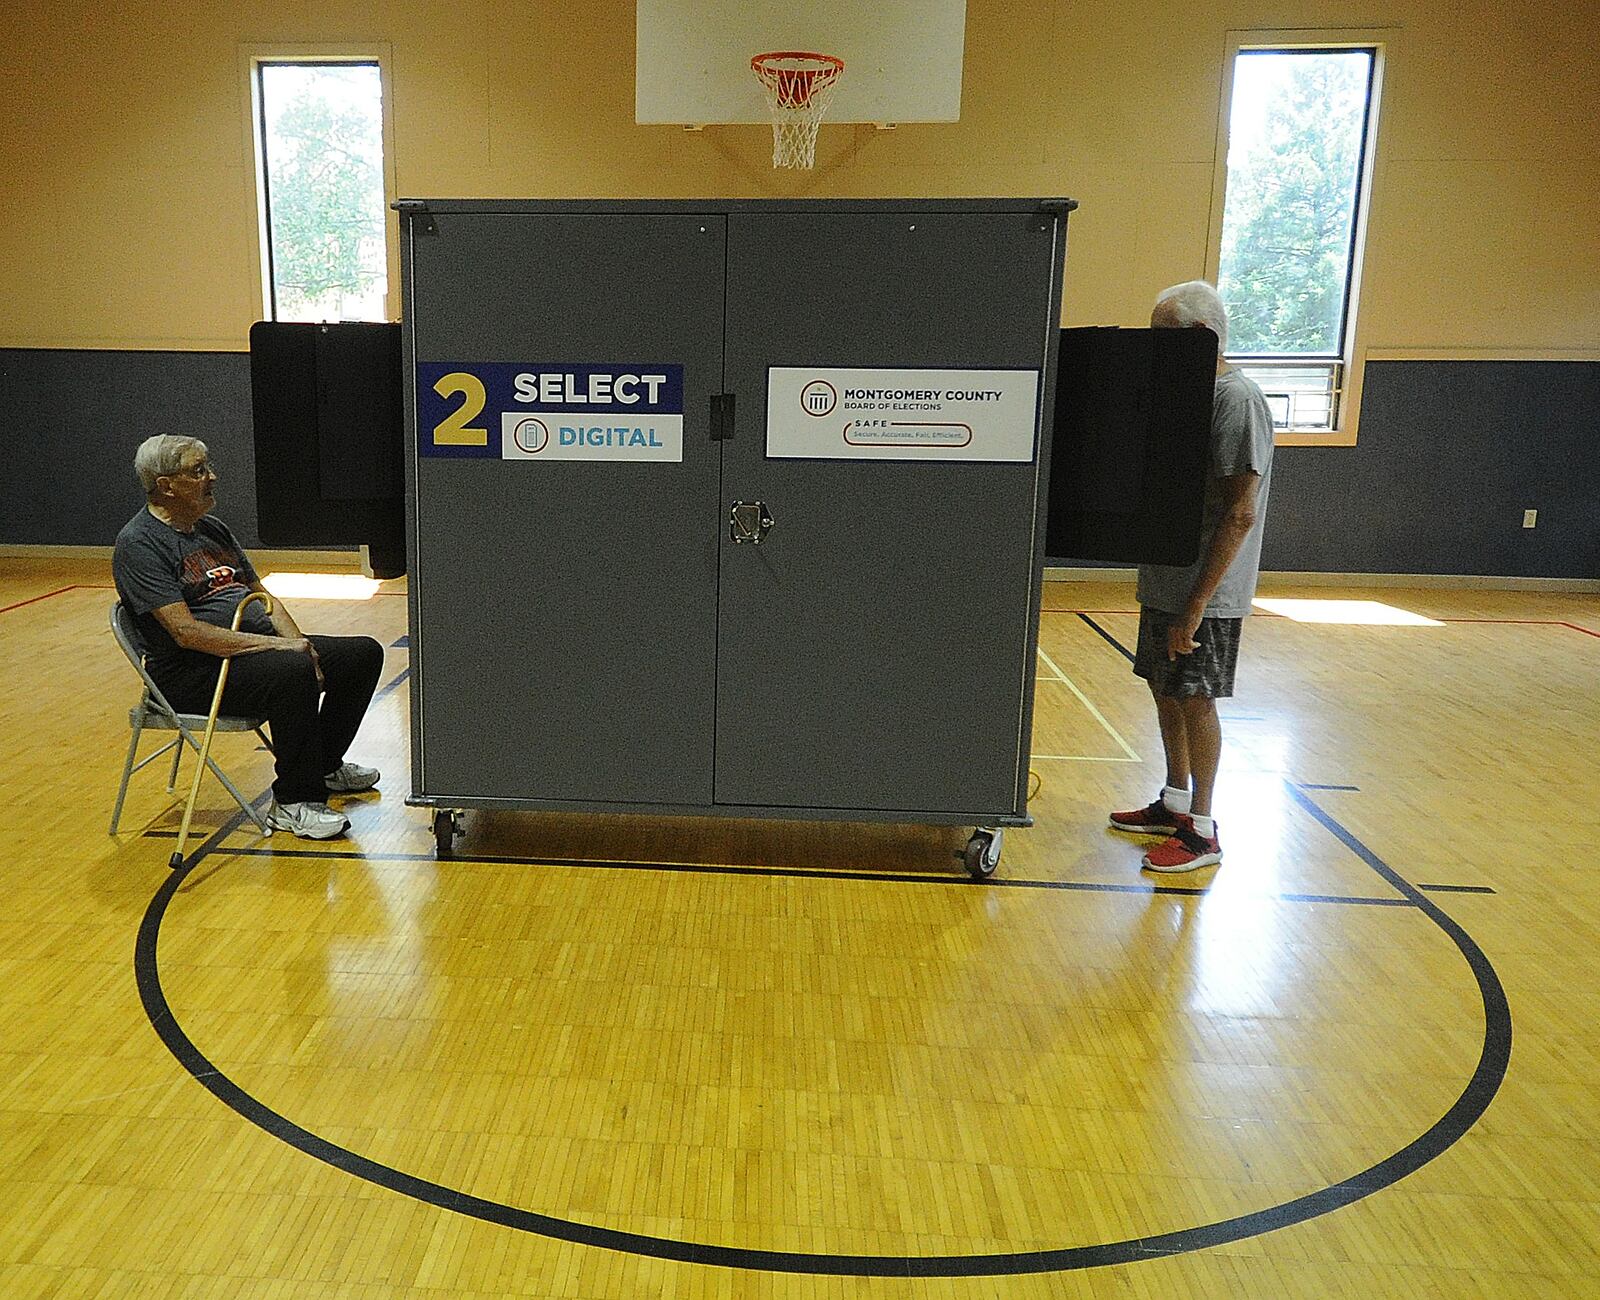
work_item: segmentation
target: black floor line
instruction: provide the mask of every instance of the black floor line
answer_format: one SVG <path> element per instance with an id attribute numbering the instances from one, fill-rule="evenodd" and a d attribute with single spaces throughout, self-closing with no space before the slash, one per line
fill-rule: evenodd
<path id="1" fill-rule="evenodd" d="M 1108 632 L 1097 623 L 1087 614 L 1079 613 L 1078 617 L 1132 664 L 1135 659 L 1134 654 L 1128 650 Z"/>
<path id="2" fill-rule="evenodd" d="M 432 863 L 448 861 L 476 864 L 786 878 L 844 880 L 877 884 L 898 883 L 963 888 L 980 884 L 996 888 L 1026 889 L 1201 897 L 1211 892 L 1209 887 L 1085 881 L 1055 881 L 994 876 L 979 883 L 957 869 L 946 874 L 843 870 L 820 868 L 756 867 L 734 865 L 501 855 L 465 853 L 441 860 L 435 853 L 372 852 L 358 849 L 280 849 L 267 846 L 210 849 L 224 856 L 345 860 L 369 863 Z M 1375 897 L 1296 893 L 1253 894 L 1257 901 L 1410 907 L 1409 899 L 1395 896 Z M 169 834 L 150 831 L 151 836 Z"/>
<path id="3" fill-rule="evenodd" d="M 157 958 L 160 925 L 171 902 L 198 859 L 170 873 L 147 907 L 136 942 L 135 973 L 140 996 L 151 1023 L 176 1059 L 205 1087 L 239 1115 L 314 1158 L 390 1190 L 451 1211 L 558 1240 L 670 1260 L 748 1270 L 838 1276 L 955 1277 L 1033 1274 L 1127 1264 L 1236 1242 L 1320 1217 L 1390 1186 L 1443 1153 L 1477 1121 L 1497 1092 L 1510 1059 L 1513 1025 L 1503 989 L 1489 959 L 1460 926 L 1291 783 L 1287 791 L 1297 803 L 1411 905 L 1451 937 L 1477 981 L 1484 1007 L 1485 1031 L 1479 1063 L 1456 1102 L 1431 1127 L 1399 1151 L 1344 1181 L 1254 1213 L 1140 1238 L 1053 1249 L 973 1255 L 905 1256 L 786 1252 L 717 1245 L 626 1232 L 554 1217 L 480 1198 L 378 1163 L 326 1140 L 267 1107 L 224 1076 L 190 1040 L 172 1014 L 161 986 Z"/>
<path id="4" fill-rule="evenodd" d="M 374 696 L 374 702 L 383 699 L 393 692 L 404 682 L 409 678 L 411 671 L 409 667 L 403 670 Z"/>
<path id="5" fill-rule="evenodd" d="M 191 868 L 216 849 L 227 836 L 244 824 L 247 819 L 243 810 L 238 810 L 200 845 L 189 853 L 182 866 Z M 384 698 L 410 677 L 410 667 L 403 670 L 374 696 L 374 701 Z M 271 787 L 252 800 L 252 806 L 259 810 L 272 800 Z M 177 838 L 179 832 L 147 831 L 145 837 L 168 837 Z"/>
<path id="6" fill-rule="evenodd" d="M 247 822 L 246 814 L 242 809 L 238 809 L 196 848 L 190 850 L 180 869 L 192 867 L 218 848 L 227 837 Z M 271 800 L 270 788 L 252 800 L 252 807 L 259 810 Z M 164 837 L 169 834 L 175 840 L 181 832 L 146 832 L 152 837 L 159 835 Z"/>

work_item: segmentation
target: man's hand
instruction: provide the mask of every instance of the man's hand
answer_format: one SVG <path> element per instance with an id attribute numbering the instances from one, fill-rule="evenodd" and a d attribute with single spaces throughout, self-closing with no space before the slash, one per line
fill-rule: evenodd
<path id="1" fill-rule="evenodd" d="M 1168 657 L 1170 662 L 1180 655 L 1192 653 L 1198 648 L 1194 635 L 1203 619 L 1205 608 L 1215 594 L 1232 562 L 1254 525 L 1256 496 L 1261 479 L 1254 471 L 1218 478 L 1223 502 L 1223 512 L 1204 555 L 1185 611 L 1168 629 Z"/>
<path id="2" fill-rule="evenodd" d="M 314 645 L 306 636 L 276 638 L 281 649 L 309 654 L 319 689 L 325 690 L 325 681 L 318 654 Z"/>
<path id="3" fill-rule="evenodd" d="M 1190 609 L 1169 625 L 1167 640 L 1168 661 L 1173 661 L 1180 655 L 1186 655 L 1198 649 L 1195 634 L 1203 618 L 1203 610 L 1195 611 Z"/>

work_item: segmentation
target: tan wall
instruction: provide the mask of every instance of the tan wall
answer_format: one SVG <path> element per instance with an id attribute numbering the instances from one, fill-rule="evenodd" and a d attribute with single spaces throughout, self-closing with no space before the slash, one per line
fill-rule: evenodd
<path id="1" fill-rule="evenodd" d="M 774 174 L 767 133 L 753 126 L 683 130 L 634 126 L 632 0 L 414 0 L 197 0 L 128 0 L 117 6 L 47 0 L 10 7 L 0 66 L 0 346 L 242 348 L 259 308 L 245 54 L 253 48 L 303 51 L 308 43 L 384 48 L 391 81 L 396 188 L 406 197 L 1071 195 L 1083 204 L 1070 229 L 1066 321 L 1139 323 L 1155 288 L 1205 271 L 1223 55 L 1229 28 L 1393 27 L 1362 312 L 1365 346 L 1374 351 L 1600 356 L 1600 58 L 1593 2 L 1560 7 L 1519 0 L 1376 0 L 1358 7 L 1327 0 L 1185 6 L 1166 0 L 970 0 L 962 121 L 948 126 L 824 127 L 814 173 Z"/>

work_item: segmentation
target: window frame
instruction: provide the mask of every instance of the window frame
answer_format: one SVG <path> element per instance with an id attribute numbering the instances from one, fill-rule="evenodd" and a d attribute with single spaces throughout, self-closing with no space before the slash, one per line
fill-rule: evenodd
<path id="1" fill-rule="evenodd" d="M 1362 384 L 1367 356 L 1365 323 L 1360 306 L 1367 240 L 1374 218 L 1374 194 L 1382 190 L 1378 180 L 1385 167 L 1383 119 L 1385 108 L 1384 86 L 1392 70 L 1396 28 L 1308 28 L 1304 29 L 1235 29 L 1226 33 L 1218 111 L 1212 195 L 1207 236 L 1207 278 L 1217 284 L 1220 276 L 1224 210 L 1228 176 L 1228 149 L 1236 62 L 1242 52 L 1371 50 L 1373 59 L 1363 130 L 1359 176 L 1345 292 L 1343 347 L 1338 356 L 1282 358 L 1285 363 L 1334 364 L 1339 393 L 1335 426 L 1332 430 L 1286 429 L 1275 432 L 1276 445 L 1347 446 L 1356 445 Z M 1248 358 L 1228 358 L 1249 365 Z"/>
<path id="2" fill-rule="evenodd" d="M 398 321 L 400 312 L 399 217 L 392 207 L 397 197 L 395 174 L 390 44 L 381 42 L 366 45 L 329 44 L 241 45 L 241 65 L 244 94 L 248 199 L 255 216 L 251 255 L 260 320 L 275 321 L 275 286 L 272 280 L 269 217 L 270 192 L 265 167 L 264 118 L 261 101 L 261 65 L 301 64 L 314 65 L 356 64 L 377 66 L 381 97 L 382 170 L 384 198 L 385 287 L 383 316 L 386 321 Z"/>

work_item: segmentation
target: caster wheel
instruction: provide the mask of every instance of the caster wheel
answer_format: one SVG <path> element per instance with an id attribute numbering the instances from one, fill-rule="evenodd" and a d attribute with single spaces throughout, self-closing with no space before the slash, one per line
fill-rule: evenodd
<path id="1" fill-rule="evenodd" d="M 436 843 L 436 856 L 443 858 L 451 855 L 455 838 L 461 831 L 460 813 L 454 811 L 441 809 L 435 811 L 433 819 L 433 827 Z"/>
<path id="2" fill-rule="evenodd" d="M 963 862 L 968 872 L 974 879 L 983 880 L 992 877 L 998 866 L 1002 848 L 1003 831 L 998 829 L 991 830 L 981 828 L 976 830 L 967 843 L 963 856 Z"/>

